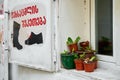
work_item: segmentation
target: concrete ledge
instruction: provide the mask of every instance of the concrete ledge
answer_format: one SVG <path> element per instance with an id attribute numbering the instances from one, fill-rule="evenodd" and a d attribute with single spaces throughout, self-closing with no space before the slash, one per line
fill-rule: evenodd
<path id="1" fill-rule="evenodd" d="M 62 69 L 60 73 L 59 72 L 59 77 L 63 78 L 61 79 L 64 80 L 65 77 L 66 79 L 69 78 L 69 80 L 120 80 L 119 73 L 120 75 L 120 71 L 115 70 L 103 69 L 99 68 L 97 69 L 93 72 L 78 71 L 74 69 L 75 70 L 70 70 Z"/>

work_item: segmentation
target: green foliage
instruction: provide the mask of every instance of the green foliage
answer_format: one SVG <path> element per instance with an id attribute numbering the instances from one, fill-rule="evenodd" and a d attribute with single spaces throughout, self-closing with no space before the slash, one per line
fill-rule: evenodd
<path id="1" fill-rule="evenodd" d="M 73 41 L 71 37 L 68 37 L 67 41 L 67 45 L 69 45 L 73 43 Z"/>
<path id="2" fill-rule="evenodd" d="M 89 46 L 89 47 L 84 48 L 84 51 L 87 52 L 97 52 L 94 50 Z"/>
<path id="3" fill-rule="evenodd" d="M 70 37 L 69 36 L 66 42 L 67 44 L 68 45 L 75 43 L 78 43 L 80 39 L 79 35 L 75 40 L 74 42 L 73 39 Z"/>
<path id="4" fill-rule="evenodd" d="M 94 56 L 92 56 L 89 61 L 94 61 L 96 57 Z"/>
<path id="5" fill-rule="evenodd" d="M 69 52 L 65 50 L 63 50 L 65 51 L 60 54 L 68 54 Z"/>
<path id="6" fill-rule="evenodd" d="M 81 54 L 78 56 L 77 52 L 76 54 L 75 52 L 74 57 L 77 59 L 83 59 L 83 61 L 85 57 L 85 53 Z"/>
<path id="7" fill-rule="evenodd" d="M 93 61 L 98 61 L 98 59 L 96 55 L 94 56 L 90 57 L 92 58 L 87 58 L 83 61 L 86 63 L 95 62 Z"/>
<path id="8" fill-rule="evenodd" d="M 76 59 L 80 58 L 78 56 L 78 54 L 74 54 L 75 59 Z"/>
<path id="9" fill-rule="evenodd" d="M 80 59 L 84 59 L 85 57 L 85 53 L 84 53 L 80 55 Z"/>
<path id="10" fill-rule="evenodd" d="M 92 56 L 89 61 L 94 61 L 98 60 L 97 56 Z"/>
<path id="11" fill-rule="evenodd" d="M 78 43 L 80 39 L 79 35 L 75 40 L 75 41 L 73 42 Z"/>

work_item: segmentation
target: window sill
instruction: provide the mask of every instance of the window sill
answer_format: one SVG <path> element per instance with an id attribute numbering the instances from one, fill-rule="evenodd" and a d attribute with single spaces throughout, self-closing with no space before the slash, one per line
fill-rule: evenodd
<path id="1" fill-rule="evenodd" d="M 119 73 L 120 75 L 120 71 L 112 70 L 111 71 L 106 69 L 101 69 L 99 68 L 97 69 L 93 72 L 78 71 L 74 69 L 73 70 L 69 70 L 63 69 L 60 71 L 61 75 L 59 75 L 59 79 L 66 80 L 66 79 L 73 80 L 81 80 L 79 79 L 84 80 L 120 80 Z"/>
<path id="2" fill-rule="evenodd" d="M 78 71 L 74 69 L 70 70 L 65 69 L 61 69 L 60 73 L 59 78 L 62 78 L 59 80 L 68 80 L 66 79 L 73 80 L 81 80 L 79 79 L 84 80 L 120 80 L 119 73 L 120 75 L 120 69 L 117 70 L 117 69 L 118 68 L 113 66 L 115 69 L 110 69 L 112 68 L 108 67 L 112 65 L 108 65 L 107 67 L 100 67 L 95 70 L 93 71 L 95 72 L 88 72 L 82 71 Z"/>

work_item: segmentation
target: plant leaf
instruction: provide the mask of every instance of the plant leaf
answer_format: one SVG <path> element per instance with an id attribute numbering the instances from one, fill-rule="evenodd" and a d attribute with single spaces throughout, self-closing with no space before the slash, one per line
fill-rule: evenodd
<path id="1" fill-rule="evenodd" d="M 96 57 L 94 56 L 92 57 L 91 58 L 89 61 L 93 61 Z"/>
<path id="2" fill-rule="evenodd" d="M 68 51 L 67 50 L 63 50 L 65 51 L 60 54 L 68 54 Z"/>
<path id="3" fill-rule="evenodd" d="M 75 41 L 75 43 L 78 43 L 80 39 L 80 37 L 78 36 Z"/>
<path id="4" fill-rule="evenodd" d="M 67 45 L 74 43 L 73 42 L 72 38 L 70 37 L 68 37 L 67 41 Z"/>
<path id="5" fill-rule="evenodd" d="M 85 53 L 84 53 L 80 55 L 80 58 L 83 59 L 85 58 Z"/>

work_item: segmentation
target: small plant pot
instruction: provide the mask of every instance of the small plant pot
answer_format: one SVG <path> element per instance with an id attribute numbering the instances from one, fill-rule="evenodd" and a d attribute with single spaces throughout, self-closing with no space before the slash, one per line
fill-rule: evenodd
<path id="1" fill-rule="evenodd" d="M 80 42 L 80 46 L 83 48 L 89 47 L 89 41 L 83 41 L 85 42 Z"/>
<path id="2" fill-rule="evenodd" d="M 74 51 L 78 51 L 78 47 L 77 43 L 72 44 L 68 45 L 68 47 L 70 51 L 71 53 L 74 48 Z"/>
<path id="3" fill-rule="evenodd" d="M 95 63 L 93 62 L 89 62 L 91 63 L 84 63 L 84 68 L 85 72 L 93 72 L 94 71 Z"/>
<path id="4" fill-rule="evenodd" d="M 79 59 L 76 59 L 74 60 L 75 64 L 76 70 L 84 70 L 84 67 L 83 60 Z"/>
<path id="5" fill-rule="evenodd" d="M 75 69 L 75 65 L 74 60 L 74 58 L 75 60 L 74 55 L 70 54 L 61 54 L 61 62 L 64 68 L 69 69 Z"/>

